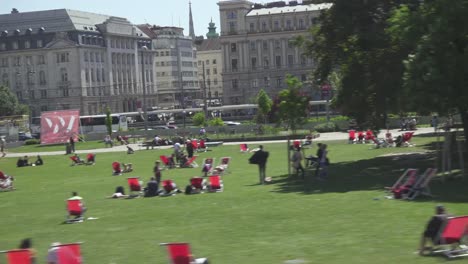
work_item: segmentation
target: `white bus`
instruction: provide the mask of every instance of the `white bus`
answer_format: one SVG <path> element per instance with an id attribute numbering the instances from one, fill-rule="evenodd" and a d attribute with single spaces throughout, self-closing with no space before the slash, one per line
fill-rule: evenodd
<path id="1" fill-rule="evenodd" d="M 80 134 L 95 133 L 107 133 L 106 123 L 105 125 L 106 114 L 100 115 L 94 115 L 80 116 Z M 111 114 L 112 124 L 112 132 L 124 131 L 128 131 L 128 127 L 127 118 L 125 114 Z M 32 117 L 31 132 L 34 133 L 40 133 L 40 129 L 41 117 Z"/>

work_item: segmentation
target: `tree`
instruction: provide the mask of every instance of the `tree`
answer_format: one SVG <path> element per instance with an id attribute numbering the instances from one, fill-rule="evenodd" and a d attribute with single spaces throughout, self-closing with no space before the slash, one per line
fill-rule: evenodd
<path id="1" fill-rule="evenodd" d="M 292 130 L 293 134 L 295 134 L 298 128 L 306 122 L 308 114 L 307 111 L 308 111 L 309 97 L 305 94 L 300 91 L 302 84 L 297 77 L 292 76 L 288 74 L 286 77 L 286 81 L 288 88 L 283 90 L 279 93 L 279 110 L 278 115 L 280 124 L 285 124 L 287 128 Z"/>
<path id="2" fill-rule="evenodd" d="M 112 135 L 112 122 L 111 111 L 109 106 L 107 106 L 106 109 L 106 114 L 105 123 L 107 130 L 108 135 Z"/>
<path id="3" fill-rule="evenodd" d="M 28 114 L 29 112 L 29 108 L 25 105 L 19 103 L 17 97 L 8 89 L 9 88 L 4 86 L 0 86 L 0 116 L 8 116 L 20 114 Z"/>
<path id="4" fill-rule="evenodd" d="M 258 107 L 259 110 L 258 115 L 262 115 L 260 116 L 263 117 L 263 123 L 266 123 L 267 120 L 266 119 L 267 116 L 271 110 L 273 102 L 266 92 L 262 89 L 261 89 L 258 94 L 256 100 Z"/>
<path id="5" fill-rule="evenodd" d="M 449 2 L 441 0 L 424 1 L 424 2 L 416 8 L 409 6 L 403 6 L 396 11 L 389 21 L 390 26 L 388 31 L 393 38 L 395 45 L 405 46 L 411 49 L 404 63 L 405 69 L 403 78 L 405 97 L 409 98 L 409 104 L 417 110 L 425 112 L 439 112 L 440 114 L 459 113 L 463 123 L 465 139 L 468 139 L 468 30 L 468 0 L 453 0 Z M 465 140 L 466 147 L 468 150 L 468 140 Z"/>
<path id="6" fill-rule="evenodd" d="M 393 9 L 404 3 L 420 2 L 416 0 L 384 0 L 380 1 L 362 0 L 358 1 L 340 0 L 332 0 L 333 6 L 328 10 L 323 12 L 320 17 L 320 24 L 312 28 L 309 37 L 304 36 L 297 39 L 296 43 L 304 48 L 307 55 L 311 56 L 318 64 L 314 72 L 314 82 L 318 85 L 330 81 L 333 72 L 339 72 L 341 78 L 340 87 L 333 87 L 338 90 L 334 104 L 344 114 L 352 116 L 360 123 L 364 123 L 375 128 L 385 126 L 387 113 L 399 110 L 399 101 L 401 93 L 403 66 L 401 62 L 407 53 L 398 46 L 393 46 L 386 31 L 387 25 L 387 20 L 391 15 Z"/>
<path id="7" fill-rule="evenodd" d="M 205 126 L 206 122 L 206 118 L 204 113 L 200 112 L 199 112 L 195 114 L 192 119 L 194 125 L 197 126 Z"/>

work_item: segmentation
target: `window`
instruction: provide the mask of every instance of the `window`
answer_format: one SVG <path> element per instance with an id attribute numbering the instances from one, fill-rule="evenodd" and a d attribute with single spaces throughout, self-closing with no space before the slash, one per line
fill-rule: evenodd
<path id="1" fill-rule="evenodd" d="M 236 90 L 239 88 L 238 85 L 238 81 L 239 80 L 235 79 L 233 80 L 232 81 L 232 87 L 235 91 Z"/>
<path id="2" fill-rule="evenodd" d="M 100 54 L 99 53 L 95 53 L 95 57 L 96 59 L 95 60 L 96 62 L 100 62 Z"/>
<path id="3" fill-rule="evenodd" d="M 16 92 L 17 97 L 20 101 L 21 100 L 23 99 L 22 93 L 23 92 L 20 91 Z"/>
<path id="4" fill-rule="evenodd" d="M 35 99 L 35 92 L 36 91 L 32 90 L 30 92 L 29 90 L 29 95 L 30 99 Z"/>
<path id="5" fill-rule="evenodd" d="M 217 72 L 217 68 L 213 68 L 213 74 L 215 74 L 216 76 Z"/>
<path id="6" fill-rule="evenodd" d="M 45 63 L 45 59 L 44 55 L 39 55 L 38 58 L 38 64 L 40 65 L 44 65 Z"/>
<path id="7" fill-rule="evenodd" d="M 263 21 L 262 24 L 262 31 L 265 32 L 267 31 L 267 25 L 266 21 Z"/>
<path id="8" fill-rule="evenodd" d="M 237 17 L 237 12 L 235 11 L 227 11 L 227 18 L 230 19 L 236 19 Z"/>
<path id="9" fill-rule="evenodd" d="M 30 41 L 26 40 L 24 43 L 25 50 L 26 49 L 27 49 L 31 48 L 31 44 Z"/>
<path id="10" fill-rule="evenodd" d="M 254 41 L 250 41 L 250 49 L 253 51 L 257 50 L 256 49 L 256 42 Z"/>
<path id="11" fill-rule="evenodd" d="M 264 50 L 268 50 L 268 41 L 264 40 L 262 44 L 263 51 Z"/>
<path id="12" fill-rule="evenodd" d="M 43 41 L 41 40 L 37 40 L 37 46 L 38 48 L 42 48 L 43 46 Z"/>
<path id="13" fill-rule="evenodd" d="M 268 69 L 269 67 L 269 61 L 268 57 L 265 56 L 263 60 L 263 64 L 265 69 Z"/>
<path id="14" fill-rule="evenodd" d="M 288 57 L 288 66 L 293 66 L 294 64 L 294 59 L 293 55 L 288 55 L 287 59 Z"/>
<path id="15" fill-rule="evenodd" d="M 30 56 L 26 56 L 26 65 L 28 65 L 29 66 L 33 64 L 32 57 Z"/>
<path id="16" fill-rule="evenodd" d="M 63 97 L 68 97 L 69 95 L 69 89 L 67 88 L 63 88 L 62 93 L 63 91 L 62 95 L 63 93 Z"/>
<path id="17" fill-rule="evenodd" d="M 99 69 L 96 69 L 96 78 L 97 82 L 100 82 L 101 80 L 101 75 L 99 73 Z"/>
<path id="18" fill-rule="evenodd" d="M 276 49 L 280 49 L 281 47 L 281 41 L 279 40 L 275 40 L 275 47 Z"/>
<path id="19" fill-rule="evenodd" d="M 280 88 L 282 87 L 282 77 L 277 77 L 276 83 L 277 81 L 277 87 Z"/>
<path id="20" fill-rule="evenodd" d="M 237 59 L 232 59 L 231 61 L 231 65 L 232 71 L 237 71 L 238 69 L 238 63 Z"/>
<path id="21" fill-rule="evenodd" d="M 287 43 L 289 49 L 293 49 L 294 47 L 294 42 L 292 41 L 288 41 L 288 45 Z"/>
<path id="22" fill-rule="evenodd" d="M 218 80 L 219 79 L 215 78 L 213 83 L 215 84 L 213 85 L 218 85 Z"/>
<path id="23" fill-rule="evenodd" d="M 231 43 L 231 52 L 237 52 L 237 47 L 236 43 Z"/>
<path id="24" fill-rule="evenodd" d="M 307 81 L 307 75 L 306 74 L 302 74 L 301 77 L 301 81 L 303 82 Z"/>
<path id="25" fill-rule="evenodd" d="M 274 29 L 275 31 L 279 31 L 280 27 L 279 25 L 279 21 L 274 21 Z"/>
<path id="26" fill-rule="evenodd" d="M 289 30 L 293 29 L 292 28 L 292 21 L 291 20 L 287 20 L 286 23 L 286 28 Z"/>
<path id="27" fill-rule="evenodd" d="M 301 65 L 303 66 L 307 64 L 307 59 L 305 55 L 301 55 Z"/>
<path id="28" fill-rule="evenodd" d="M 252 69 L 256 69 L 257 65 L 257 58 L 256 57 L 252 57 L 251 60 L 251 67 Z"/>
<path id="29" fill-rule="evenodd" d="M 257 88 L 258 86 L 258 80 L 257 79 L 253 79 L 252 82 L 252 86 L 253 88 Z"/>
<path id="30" fill-rule="evenodd" d="M 104 69 L 101 69 L 102 81 L 103 82 L 105 82 L 106 78 L 105 80 L 105 73 Z"/>
<path id="31" fill-rule="evenodd" d="M 46 83 L 46 78 L 45 73 L 44 71 L 40 71 L 39 74 L 39 81 L 40 85 L 45 85 Z"/>
<path id="32" fill-rule="evenodd" d="M 89 70 L 87 69 L 85 69 L 85 78 L 86 82 L 89 82 L 90 78 L 89 77 Z"/>
<path id="33" fill-rule="evenodd" d="M 209 65 L 210 61 L 208 60 L 206 60 L 205 64 L 208 65 Z"/>
<path id="34" fill-rule="evenodd" d="M 94 53 L 92 52 L 90 52 L 89 56 L 90 62 L 94 62 Z"/>
<path id="35" fill-rule="evenodd" d="M 250 31 L 250 32 L 254 32 L 255 30 L 255 28 L 254 23 L 250 23 L 249 27 Z"/>
<path id="36" fill-rule="evenodd" d="M 47 99 L 47 90 L 40 90 L 40 94 L 41 98 L 45 99 L 46 97 Z"/>
<path id="37" fill-rule="evenodd" d="M 12 41 L 12 49 L 16 50 L 17 48 L 18 50 L 18 41 Z"/>
<path id="38" fill-rule="evenodd" d="M 0 50 L 4 51 L 5 49 L 6 51 L 6 43 L 5 42 L 1 42 L 0 45 Z"/>
<path id="39" fill-rule="evenodd" d="M 206 75 L 210 75 L 210 69 L 206 69 Z"/>
<path id="40" fill-rule="evenodd" d="M 298 25 L 299 29 L 304 29 L 304 20 L 303 19 L 299 19 L 299 20 L 298 24 L 300 25 Z"/>
<path id="41" fill-rule="evenodd" d="M 234 21 L 230 21 L 229 24 L 229 32 L 232 33 L 236 33 L 237 25 L 238 24 Z"/>
<path id="42" fill-rule="evenodd" d="M 88 58 L 88 52 L 85 51 L 84 54 L 84 60 L 86 63 L 89 59 Z"/>
<path id="43" fill-rule="evenodd" d="M 21 66 L 21 57 L 20 56 L 16 56 L 14 59 L 14 66 Z"/>
<path id="44" fill-rule="evenodd" d="M 1 67 L 8 67 L 9 63 L 8 62 L 8 58 L 2 58 L 1 61 Z"/>
<path id="45" fill-rule="evenodd" d="M 2 84 L 7 87 L 9 87 L 9 77 L 7 73 L 4 73 L 2 76 Z"/>
<path id="46" fill-rule="evenodd" d="M 270 86 L 269 77 L 264 77 L 264 84 L 267 88 L 268 87 Z"/>
<path id="47" fill-rule="evenodd" d="M 212 62 L 212 64 L 216 64 L 217 63 L 216 59 L 213 59 Z"/>
<path id="48" fill-rule="evenodd" d="M 277 68 L 280 68 L 281 66 L 281 56 L 276 56 L 275 59 L 275 64 Z"/>
<path id="49" fill-rule="evenodd" d="M 67 70 L 65 68 L 61 68 L 60 71 L 61 76 L 61 80 L 62 82 L 66 82 L 68 81 L 68 77 Z"/>

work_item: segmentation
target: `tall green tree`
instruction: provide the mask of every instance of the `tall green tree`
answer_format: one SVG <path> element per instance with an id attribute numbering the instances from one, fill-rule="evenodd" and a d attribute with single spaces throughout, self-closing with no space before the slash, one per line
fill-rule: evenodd
<path id="1" fill-rule="evenodd" d="M 308 114 L 309 97 L 305 94 L 300 91 L 302 84 L 297 77 L 288 74 L 286 77 L 286 83 L 288 88 L 281 91 L 278 96 L 279 102 L 279 108 L 278 115 L 280 124 L 285 125 L 287 128 L 292 130 L 294 135 L 299 127 L 300 128 L 306 122 Z"/>
<path id="2" fill-rule="evenodd" d="M 193 124 L 196 126 L 205 126 L 206 124 L 206 118 L 204 113 L 200 112 L 197 112 L 192 118 Z"/>
<path id="3" fill-rule="evenodd" d="M 393 38 L 395 45 L 406 46 L 412 49 L 404 63 L 405 67 L 404 78 L 405 97 L 410 99 L 408 103 L 417 110 L 427 112 L 438 112 L 442 114 L 459 113 L 463 123 L 465 138 L 468 139 L 468 14 L 468 0 L 452 0 L 448 2 L 441 0 L 423 1 L 419 7 L 403 6 L 396 11 L 389 21 L 390 25 L 388 31 Z M 468 150 L 468 140 L 464 141 Z"/>
<path id="4" fill-rule="evenodd" d="M 387 20 L 391 15 L 393 9 L 404 3 L 418 1 L 416 0 L 383 0 L 379 1 L 365 0 L 332 0 L 333 5 L 329 10 L 323 11 L 320 17 L 320 24 L 310 30 L 310 35 L 298 38 L 296 43 L 305 48 L 306 54 L 312 57 L 318 65 L 314 71 L 315 84 L 319 85 L 330 80 L 333 72 L 339 72 L 341 77 L 340 87 L 335 87 L 337 94 L 334 104 L 342 113 L 352 116 L 360 123 L 366 123 L 373 128 L 385 127 L 387 113 L 398 111 L 402 80 L 403 66 L 401 62 L 407 53 L 398 46 L 393 46 L 386 31 L 387 25 Z"/>
<path id="5" fill-rule="evenodd" d="M 266 119 L 271 110 L 273 102 L 272 100 L 264 90 L 265 89 L 261 89 L 258 94 L 256 100 L 258 107 L 259 110 L 258 115 L 261 115 L 259 119 L 263 118 L 263 123 L 266 123 L 267 120 Z"/>
<path id="6" fill-rule="evenodd" d="M 105 111 L 106 113 L 105 123 L 107 130 L 108 135 L 112 135 L 112 122 L 111 111 L 109 106 L 107 106 Z"/>
<path id="7" fill-rule="evenodd" d="M 8 116 L 22 114 L 28 114 L 29 112 L 29 108 L 25 105 L 19 103 L 17 97 L 12 93 L 11 92 L 8 87 L 2 86 L 0 86 L 0 116 Z"/>

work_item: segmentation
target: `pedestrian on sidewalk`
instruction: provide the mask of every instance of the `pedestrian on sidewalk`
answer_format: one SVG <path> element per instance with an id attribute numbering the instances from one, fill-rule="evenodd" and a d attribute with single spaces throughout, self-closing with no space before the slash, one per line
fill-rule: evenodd
<path id="1" fill-rule="evenodd" d="M 261 144 L 258 151 L 257 151 L 250 157 L 249 162 L 251 164 L 257 164 L 259 168 L 259 174 L 260 184 L 265 184 L 266 172 L 266 166 L 267 160 L 269 156 L 269 152 L 263 150 L 263 146 Z"/>

